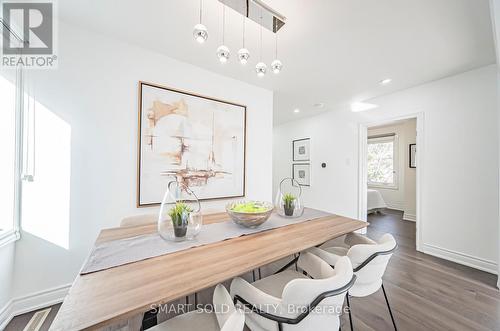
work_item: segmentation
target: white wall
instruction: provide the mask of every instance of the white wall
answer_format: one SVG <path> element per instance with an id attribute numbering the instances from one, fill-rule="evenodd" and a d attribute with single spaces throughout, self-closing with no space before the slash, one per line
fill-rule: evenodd
<path id="1" fill-rule="evenodd" d="M 304 193 L 306 203 L 310 206 L 320 208 L 348 216 L 357 217 L 358 199 L 358 144 L 359 124 L 378 122 L 423 112 L 425 132 L 423 136 L 425 155 L 422 180 L 421 205 L 422 251 L 496 273 L 498 256 L 498 159 L 499 150 L 497 113 L 496 108 L 496 66 L 492 65 L 371 100 L 380 108 L 362 113 L 353 113 L 345 108 L 275 127 L 274 133 L 274 188 L 283 176 L 290 176 L 291 160 L 291 141 L 298 138 L 311 137 L 312 185 Z M 321 162 L 327 162 L 327 169 L 320 168 Z"/>
<path id="2" fill-rule="evenodd" d="M 15 93 L 15 71 L 0 68 L 0 111 L 2 114 L 2 123 L 0 123 L 0 129 L 2 133 L 0 147 L 3 153 L 0 163 L 0 181 L 1 185 L 0 194 L 0 227 L 4 230 L 11 229 L 13 222 L 14 205 L 13 178 L 15 175 L 13 169 L 15 156 L 15 152 L 13 140 L 15 139 L 14 113 Z M 15 243 L 0 245 L 0 330 L 3 330 L 2 321 L 5 315 L 9 315 L 7 305 L 11 299 L 14 264 Z"/>
<path id="3" fill-rule="evenodd" d="M 404 171 L 405 193 L 405 199 L 404 212 L 403 219 L 407 220 L 416 221 L 416 201 L 417 197 L 416 194 L 417 190 L 416 185 L 416 169 L 409 167 L 410 160 L 409 147 L 410 144 L 416 144 L 417 140 L 416 124 L 416 120 L 412 118 L 412 120 L 405 122 L 405 126 L 404 133 L 405 131 L 404 156 L 404 162 L 403 167 Z"/>
<path id="4" fill-rule="evenodd" d="M 497 62 L 497 81 L 500 81 L 500 0 L 490 0 L 490 10 L 492 14 L 492 24 L 494 31 L 495 44 L 496 48 Z M 497 98 L 497 107 L 499 114 L 499 126 L 500 124 L 500 92 Z M 500 278 L 498 276 L 497 287 L 500 288 Z M 500 239 L 499 241 L 499 256 L 500 254 Z M 500 237 L 500 231 L 499 233 L 499 239 Z M 500 265 L 499 263 L 499 269 Z M 499 270 L 500 275 L 500 269 Z M 500 187 L 500 182 L 499 185 Z M 500 223 L 500 218 L 499 221 Z"/>
<path id="5" fill-rule="evenodd" d="M 18 297 L 67 284 L 73 281 L 100 230 L 104 228 L 117 226 L 122 218 L 127 215 L 158 212 L 158 208 L 136 209 L 137 120 L 138 116 L 138 81 L 142 80 L 198 93 L 247 105 L 247 197 L 268 200 L 272 200 L 272 145 L 273 95 L 271 91 L 218 75 L 155 53 L 78 29 L 62 23 L 59 30 L 59 66 L 58 70 L 33 72 L 31 77 L 36 83 L 36 95 L 40 104 L 37 110 L 37 170 L 35 182 L 24 186 L 24 213 L 22 239 L 16 243 L 14 279 L 15 283 L 13 296 Z M 227 201 L 220 200 L 204 203 L 205 208 L 222 208 Z"/>
<path id="6" fill-rule="evenodd" d="M 409 168 L 409 144 L 416 144 L 416 119 L 400 121 L 391 125 L 372 127 L 368 129 L 368 136 L 373 136 L 394 133 L 397 135 L 398 147 L 398 160 L 397 162 L 398 184 L 396 189 L 377 187 L 373 187 L 380 192 L 389 208 L 404 211 L 405 219 L 411 220 L 415 220 L 416 210 L 416 168 Z"/>
<path id="7" fill-rule="evenodd" d="M 9 316 L 8 305 L 9 302 L 12 298 L 12 286 L 13 282 L 14 260 L 14 256 L 15 246 L 13 242 L 4 246 L 0 247 L 0 329 L 3 329 L 2 322 L 8 314 Z"/>

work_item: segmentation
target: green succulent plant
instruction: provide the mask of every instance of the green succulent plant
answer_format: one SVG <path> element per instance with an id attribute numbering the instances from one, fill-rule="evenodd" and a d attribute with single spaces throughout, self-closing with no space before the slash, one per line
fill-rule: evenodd
<path id="1" fill-rule="evenodd" d="M 293 204 L 293 203 L 296 199 L 297 198 L 293 195 L 289 193 L 285 193 L 283 197 L 284 204 L 286 208 L 291 208 Z"/>
<path id="2" fill-rule="evenodd" d="M 171 218 L 174 225 L 179 226 L 181 226 L 183 222 L 183 215 L 189 215 L 193 210 L 186 203 L 182 202 L 177 202 L 174 207 L 173 207 L 169 210 L 168 214 Z"/>

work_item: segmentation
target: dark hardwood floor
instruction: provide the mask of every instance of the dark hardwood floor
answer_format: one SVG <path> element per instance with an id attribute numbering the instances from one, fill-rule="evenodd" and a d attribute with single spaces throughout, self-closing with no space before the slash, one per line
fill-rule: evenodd
<path id="1" fill-rule="evenodd" d="M 404 331 L 422 330 L 429 331 L 447 330 L 451 331 L 472 330 L 500 330 L 500 293 L 496 288 L 496 276 L 451 262 L 417 252 L 415 248 L 415 223 L 402 220 L 402 212 L 385 210 L 380 214 L 369 215 L 368 236 L 377 239 L 383 234 L 388 232 L 394 235 L 398 243 L 399 247 L 389 263 L 384 279 L 385 286 L 399 330 Z M 355 331 L 385 331 L 393 329 L 381 289 L 378 292 L 366 298 L 351 298 L 351 305 L 353 313 Z M 22 331 L 33 314 L 29 313 L 16 317 L 8 326 L 6 331 Z M 40 331 L 47 330 L 59 306 L 55 305 Z M 342 331 L 350 330 L 347 315 L 342 317 Z"/>
<path id="2" fill-rule="evenodd" d="M 32 317 L 37 311 L 47 309 L 43 308 L 38 310 L 20 315 L 13 318 L 12 320 L 7 326 L 4 331 L 23 331 L 29 322 Z M 51 306 L 51 310 L 49 314 L 42 325 L 39 331 L 48 331 L 50 326 L 56 315 L 59 309 L 60 303 L 55 305 Z"/>
<path id="3" fill-rule="evenodd" d="M 500 330 L 500 293 L 496 287 L 496 275 L 491 274 L 417 252 L 415 248 L 415 223 L 402 220 L 402 212 L 385 209 L 381 214 L 369 215 L 368 236 L 375 239 L 388 232 L 394 234 L 399 246 L 388 265 L 384 278 L 384 282 L 387 293 L 399 330 L 437 330 L 448 330 L 452 331 L 467 330 Z M 384 331 L 393 329 L 389 313 L 385 304 L 383 294 L 381 290 L 367 298 L 351 298 L 351 304 L 355 330 L 371 330 Z M 349 322 L 347 316 L 343 316 L 342 330 L 349 330 Z"/>

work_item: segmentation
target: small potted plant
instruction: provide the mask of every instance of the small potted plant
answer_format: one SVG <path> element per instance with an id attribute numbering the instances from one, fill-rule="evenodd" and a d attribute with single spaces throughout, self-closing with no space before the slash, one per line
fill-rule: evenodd
<path id="1" fill-rule="evenodd" d="M 190 214 L 193 210 L 185 203 L 181 202 L 177 202 L 174 207 L 171 208 L 168 213 L 172 221 L 174 232 L 175 237 L 182 238 L 186 236 L 189 218 Z"/>
<path id="2" fill-rule="evenodd" d="M 283 203 L 284 211 L 286 216 L 293 216 L 295 207 L 294 202 L 296 199 L 297 198 L 293 195 L 289 193 L 286 193 L 283 197 Z"/>

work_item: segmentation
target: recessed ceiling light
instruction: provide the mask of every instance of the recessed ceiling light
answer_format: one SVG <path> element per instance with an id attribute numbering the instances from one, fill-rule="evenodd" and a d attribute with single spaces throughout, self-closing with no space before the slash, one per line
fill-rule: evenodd
<path id="1" fill-rule="evenodd" d="M 325 104 L 326 103 L 320 102 L 318 103 L 313 104 L 313 107 L 318 108 L 324 108 Z"/>
<path id="2" fill-rule="evenodd" d="M 356 102 L 351 104 L 351 111 L 354 112 L 360 112 L 369 110 L 373 109 L 378 108 L 378 105 L 368 103 L 360 102 Z"/>
<path id="3" fill-rule="evenodd" d="M 381 85 L 386 85 L 392 82 L 392 79 L 388 78 L 384 79 L 379 82 Z"/>
<path id="4" fill-rule="evenodd" d="M 294 113 L 299 113 L 300 111 L 300 109 L 296 108 L 295 110 L 294 108 Z"/>

